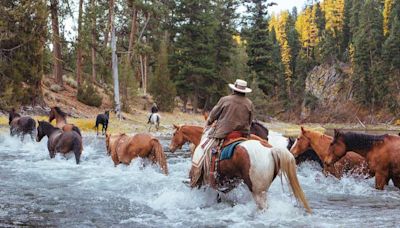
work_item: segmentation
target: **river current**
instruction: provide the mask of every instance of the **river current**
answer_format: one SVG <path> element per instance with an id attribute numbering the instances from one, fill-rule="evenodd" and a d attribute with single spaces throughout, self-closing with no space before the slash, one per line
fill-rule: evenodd
<path id="1" fill-rule="evenodd" d="M 298 168 L 298 178 L 314 212 L 309 216 L 291 195 L 285 180 L 276 179 L 269 190 L 267 199 L 268 209 L 262 213 L 258 211 L 249 191 L 244 184 L 223 197 L 222 203 L 216 204 L 216 192 L 205 189 L 190 189 L 184 182 L 187 178 L 190 165 L 187 146 L 175 154 L 168 153 L 169 176 L 162 175 L 158 167 L 140 159 L 135 160 L 131 165 L 114 167 L 112 160 L 106 155 L 104 138 L 89 134 L 84 134 L 84 149 L 80 166 L 76 165 L 73 155 L 67 156 L 57 155 L 55 159 L 50 159 L 47 148 L 47 138 L 38 143 L 26 138 L 24 142 L 9 136 L 7 132 L 1 132 L 0 137 L 0 227 L 36 226 L 53 227 L 264 227 L 268 226 L 287 227 L 393 227 L 400 226 L 400 191 L 391 184 L 383 191 L 374 190 L 374 179 L 364 179 L 345 177 L 340 180 L 330 177 L 325 177 L 317 164 L 310 162 L 303 163 Z M 280 134 L 270 131 L 270 142 L 275 146 L 286 146 L 286 139 Z M 166 150 L 170 137 L 163 135 L 161 141 Z"/>

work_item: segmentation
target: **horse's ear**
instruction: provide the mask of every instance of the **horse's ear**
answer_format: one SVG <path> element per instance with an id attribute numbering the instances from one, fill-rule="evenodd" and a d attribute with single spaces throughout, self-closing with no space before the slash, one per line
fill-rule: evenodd
<path id="1" fill-rule="evenodd" d="M 173 123 L 173 127 L 176 129 L 179 129 L 179 126 L 178 126 L 174 124 Z"/>
<path id="2" fill-rule="evenodd" d="M 304 133 L 305 131 L 305 130 L 303 126 L 301 126 L 301 132 Z"/>
<path id="3" fill-rule="evenodd" d="M 334 136 L 337 137 L 341 135 L 341 134 L 340 130 L 336 129 L 334 129 Z"/>

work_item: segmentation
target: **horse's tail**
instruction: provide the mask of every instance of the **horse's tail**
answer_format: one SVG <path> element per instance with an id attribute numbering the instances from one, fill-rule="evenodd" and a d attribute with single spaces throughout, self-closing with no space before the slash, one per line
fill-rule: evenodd
<path id="1" fill-rule="evenodd" d="M 72 150 L 74 153 L 76 161 L 76 164 L 79 164 L 80 163 L 80 159 L 82 152 L 83 148 L 82 144 L 82 140 L 78 140 L 80 139 L 76 137 L 74 138 L 72 144 L 73 142 Z"/>
<path id="2" fill-rule="evenodd" d="M 168 168 L 167 163 L 166 156 L 160 143 L 158 139 L 152 138 L 154 139 L 151 139 L 152 148 L 156 161 L 160 166 L 165 175 L 168 175 Z"/>
<path id="3" fill-rule="evenodd" d="M 78 133 L 80 137 L 81 136 L 82 137 L 81 131 L 80 130 L 77 126 L 73 125 L 72 128 L 72 130 Z"/>
<path id="4" fill-rule="evenodd" d="M 303 204 L 308 213 L 311 213 L 311 208 L 310 208 L 306 198 L 298 180 L 296 170 L 296 164 L 295 159 L 293 156 L 287 149 L 283 148 L 272 148 L 271 151 L 275 161 L 275 166 L 279 165 L 281 171 L 286 178 L 291 187 L 293 193 L 296 199 L 301 201 Z"/>

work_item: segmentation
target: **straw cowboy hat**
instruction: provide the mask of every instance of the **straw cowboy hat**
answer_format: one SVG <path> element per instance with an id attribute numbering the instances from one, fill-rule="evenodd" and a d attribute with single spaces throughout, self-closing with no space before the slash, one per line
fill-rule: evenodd
<path id="1" fill-rule="evenodd" d="M 234 84 L 229 83 L 229 86 L 232 90 L 243 93 L 249 93 L 253 91 L 251 89 L 247 87 L 247 82 L 243 80 L 239 79 L 237 79 Z"/>

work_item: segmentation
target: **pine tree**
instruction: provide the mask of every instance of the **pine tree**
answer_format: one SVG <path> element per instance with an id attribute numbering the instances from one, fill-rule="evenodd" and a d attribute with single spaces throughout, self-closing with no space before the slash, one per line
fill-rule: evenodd
<path id="1" fill-rule="evenodd" d="M 174 108 L 174 103 L 176 92 L 175 86 L 170 78 L 170 72 L 168 66 L 168 43 L 169 37 L 167 33 L 165 33 L 164 37 L 161 42 L 160 49 L 157 60 L 157 63 L 154 76 L 151 80 L 150 87 L 150 92 L 153 96 L 154 101 L 156 102 L 161 111 L 165 111 L 172 112 Z"/>
<path id="2" fill-rule="evenodd" d="M 375 0 L 367 0 L 360 13 L 359 22 L 359 29 L 355 35 L 354 42 L 355 51 L 354 56 L 354 69 L 353 82 L 355 90 L 355 95 L 361 103 L 368 105 L 374 105 L 379 103 L 382 94 L 379 90 L 384 83 L 382 80 L 379 67 L 381 63 L 380 57 L 381 55 L 381 47 L 383 40 L 383 22 L 382 15 L 379 9 L 379 3 Z"/>
<path id="3" fill-rule="evenodd" d="M 384 0 L 384 5 L 383 16 L 384 22 L 383 20 L 383 25 L 384 35 L 387 36 L 389 35 L 389 32 L 391 27 L 390 20 L 390 16 L 393 8 L 394 2 L 394 0 Z"/>
<path id="4" fill-rule="evenodd" d="M 253 0 L 250 2 L 254 5 L 248 9 L 251 16 L 251 26 L 249 29 L 249 36 L 247 39 L 247 52 L 249 57 L 248 64 L 250 70 L 255 72 L 255 76 L 260 88 L 262 89 L 264 93 L 270 96 L 275 95 L 273 94 L 274 88 L 274 84 L 275 78 L 279 73 L 279 68 L 278 63 L 274 62 L 272 58 L 273 45 L 268 30 L 267 11 L 267 7 L 262 0 Z"/>

